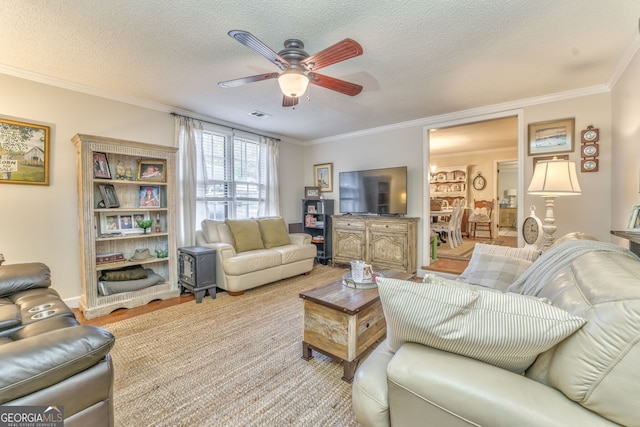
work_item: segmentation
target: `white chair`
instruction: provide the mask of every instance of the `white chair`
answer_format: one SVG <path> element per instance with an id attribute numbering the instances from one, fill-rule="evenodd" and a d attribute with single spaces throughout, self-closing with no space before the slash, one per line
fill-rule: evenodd
<path id="1" fill-rule="evenodd" d="M 463 245 L 463 240 L 462 235 L 461 226 L 464 215 L 464 212 L 466 208 L 466 200 L 467 199 L 463 198 L 458 200 L 458 208 L 459 208 L 455 223 L 454 231 L 454 235 L 456 239 L 457 246 Z"/>
<path id="2" fill-rule="evenodd" d="M 440 221 L 431 224 L 431 229 L 438 233 L 447 233 L 447 239 L 452 249 L 460 245 L 462 242 L 461 232 L 459 238 L 456 233 L 456 223 L 458 226 L 458 232 L 459 230 L 465 203 L 460 203 L 461 199 L 456 199 L 453 206 L 453 210 L 448 221 Z"/>

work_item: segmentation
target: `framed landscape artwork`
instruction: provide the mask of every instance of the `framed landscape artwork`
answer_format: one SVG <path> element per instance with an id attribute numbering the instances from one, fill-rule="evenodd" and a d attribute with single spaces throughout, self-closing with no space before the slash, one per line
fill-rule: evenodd
<path id="1" fill-rule="evenodd" d="M 49 126 L 28 123 L 0 118 L 0 183 L 43 185 L 49 185 L 50 130 Z"/>
<path id="2" fill-rule="evenodd" d="M 574 140 L 575 118 L 568 118 L 566 119 L 528 124 L 528 156 L 558 153 L 574 152 Z"/>

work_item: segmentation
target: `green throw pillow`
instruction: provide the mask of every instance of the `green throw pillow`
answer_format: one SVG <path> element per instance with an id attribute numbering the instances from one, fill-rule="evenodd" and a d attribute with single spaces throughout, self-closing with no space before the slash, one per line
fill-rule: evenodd
<path id="1" fill-rule="evenodd" d="M 133 266 L 115 270 L 109 270 L 103 271 L 99 279 L 101 281 L 123 281 L 143 279 L 148 277 L 147 271 L 141 266 Z"/>
<path id="2" fill-rule="evenodd" d="M 258 224 L 255 220 L 251 219 L 247 220 L 236 220 L 226 219 L 225 222 L 229 228 L 234 239 L 236 252 L 242 252 L 259 249 L 264 249 L 264 246 Z"/>
<path id="3" fill-rule="evenodd" d="M 263 243 L 265 248 L 269 248 L 283 246 L 291 243 L 284 219 L 280 217 L 273 217 L 271 218 L 261 218 L 257 220 L 262 238 Z"/>

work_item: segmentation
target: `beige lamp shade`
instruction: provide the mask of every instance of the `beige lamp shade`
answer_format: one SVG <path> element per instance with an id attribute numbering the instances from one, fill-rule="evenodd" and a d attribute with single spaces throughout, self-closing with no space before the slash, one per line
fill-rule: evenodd
<path id="1" fill-rule="evenodd" d="M 557 196 L 580 195 L 581 189 L 578 181 L 575 162 L 563 160 L 558 160 L 554 158 L 554 160 L 537 162 L 533 177 L 527 191 L 528 194 L 543 196 Z"/>

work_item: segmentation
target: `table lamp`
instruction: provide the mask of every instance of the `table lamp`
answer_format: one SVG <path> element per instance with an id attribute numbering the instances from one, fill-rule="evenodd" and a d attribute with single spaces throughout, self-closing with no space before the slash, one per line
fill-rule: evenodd
<path id="1" fill-rule="evenodd" d="M 517 197 L 517 190 L 515 189 L 506 189 L 504 193 L 506 198 L 509 200 L 509 207 L 513 208 L 517 207 L 516 206 L 515 198 Z"/>
<path id="2" fill-rule="evenodd" d="M 555 157 L 551 160 L 547 161 L 541 161 L 536 164 L 533 177 L 527 191 L 528 194 L 542 196 L 546 202 L 546 212 L 543 224 L 544 239 L 543 250 L 547 249 L 553 244 L 554 240 L 553 234 L 556 230 L 554 214 L 554 202 L 557 197 L 561 196 L 580 195 L 581 189 L 578 181 L 575 162 L 564 160 L 560 160 Z"/>

